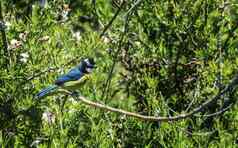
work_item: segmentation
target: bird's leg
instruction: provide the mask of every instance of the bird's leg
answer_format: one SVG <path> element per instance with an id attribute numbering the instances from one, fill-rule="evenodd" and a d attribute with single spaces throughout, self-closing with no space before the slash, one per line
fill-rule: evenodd
<path id="1" fill-rule="evenodd" d="M 71 94 L 73 96 L 77 96 L 75 97 L 79 96 L 79 93 L 77 91 L 73 91 Z"/>
<path id="2" fill-rule="evenodd" d="M 70 95 L 77 101 L 78 101 L 78 96 L 79 98 L 80 94 L 79 92 L 75 90 L 76 91 L 72 91 Z"/>

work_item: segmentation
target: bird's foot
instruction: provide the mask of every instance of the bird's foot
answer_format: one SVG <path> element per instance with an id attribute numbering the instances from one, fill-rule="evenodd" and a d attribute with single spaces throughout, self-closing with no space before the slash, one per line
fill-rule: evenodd
<path id="1" fill-rule="evenodd" d="M 79 97 L 79 93 L 77 91 L 73 91 L 71 94 L 72 97 L 75 98 Z"/>
<path id="2" fill-rule="evenodd" d="M 73 91 L 71 94 L 72 98 L 76 101 L 80 101 L 79 97 L 80 95 L 80 93 L 76 91 Z"/>

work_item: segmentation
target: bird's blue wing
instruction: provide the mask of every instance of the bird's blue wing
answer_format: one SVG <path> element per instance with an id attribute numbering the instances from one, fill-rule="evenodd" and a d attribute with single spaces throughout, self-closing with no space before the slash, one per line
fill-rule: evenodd
<path id="1" fill-rule="evenodd" d="M 70 81 L 74 81 L 79 80 L 84 74 L 77 68 L 75 68 L 71 70 L 66 74 L 61 76 L 55 81 L 55 84 L 60 85 L 64 84 L 66 82 Z"/>

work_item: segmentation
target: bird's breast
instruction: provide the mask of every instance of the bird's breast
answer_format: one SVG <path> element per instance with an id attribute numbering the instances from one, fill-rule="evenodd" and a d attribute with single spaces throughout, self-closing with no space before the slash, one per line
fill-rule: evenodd
<path id="1" fill-rule="evenodd" d="M 62 87 L 65 89 L 72 90 L 79 89 L 83 84 L 84 86 L 85 82 L 90 78 L 88 77 L 90 76 L 86 75 L 84 76 L 79 79 L 75 81 L 69 81 L 63 84 Z"/>

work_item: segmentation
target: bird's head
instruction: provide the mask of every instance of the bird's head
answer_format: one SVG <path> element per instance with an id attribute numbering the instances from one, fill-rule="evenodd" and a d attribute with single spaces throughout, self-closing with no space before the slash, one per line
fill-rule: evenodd
<path id="1" fill-rule="evenodd" d="M 93 68 L 97 67 L 95 65 L 94 59 L 92 58 L 86 58 L 87 59 L 83 59 L 81 62 L 79 67 L 80 71 L 82 71 L 84 73 L 88 74 L 92 72 Z"/>

